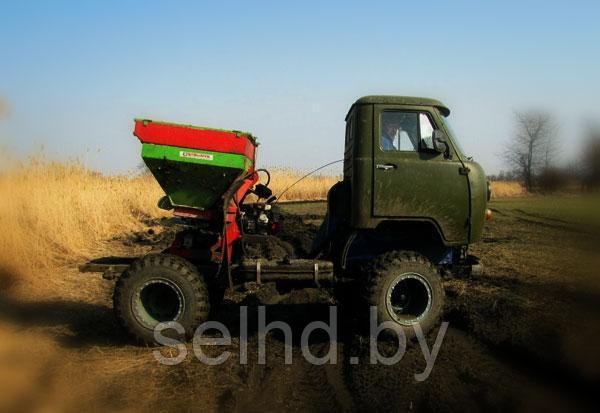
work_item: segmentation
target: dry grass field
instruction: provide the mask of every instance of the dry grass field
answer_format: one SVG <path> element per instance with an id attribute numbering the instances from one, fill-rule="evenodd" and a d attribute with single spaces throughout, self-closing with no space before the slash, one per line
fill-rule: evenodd
<path id="1" fill-rule="evenodd" d="M 274 168 L 270 170 L 272 177 L 272 182 L 270 186 L 276 195 L 281 193 L 291 185 L 293 185 L 290 189 L 286 191 L 284 195 L 281 199 L 282 201 L 313 200 L 325 200 L 327 197 L 327 193 L 330 187 L 343 178 L 337 175 L 315 174 L 311 175 L 294 185 L 293 184 L 305 175 L 305 173 L 290 169 L 282 168 Z"/>
<path id="2" fill-rule="evenodd" d="M 497 217 L 486 225 L 483 241 L 472 248 L 489 269 L 480 277 L 446 279 L 447 309 L 444 318 L 451 323 L 433 373 L 426 383 L 416 383 L 412 375 L 422 368 L 418 346 L 410 348 L 397 367 L 375 367 L 363 362 L 364 342 L 347 332 L 351 327 L 343 325 L 339 347 L 341 362 L 336 366 L 312 366 L 302 359 L 300 346 L 294 345 L 294 366 L 283 365 L 283 342 L 269 335 L 267 365 L 240 365 L 235 357 L 240 337 L 233 337 L 231 361 L 216 367 L 205 366 L 189 356 L 179 367 L 159 366 L 150 349 L 134 345 L 118 328 L 111 310 L 112 284 L 95 275 L 80 275 L 76 267 L 88 258 L 110 255 L 138 255 L 147 252 L 164 229 L 161 219 L 170 215 L 154 206 L 162 192 L 151 176 L 103 176 L 75 163 L 60 163 L 32 160 L 0 172 L 0 388 L 0 411 L 124 411 L 160 409 L 166 411 L 243 411 L 290 410 L 301 411 L 387 409 L 391 404 L 401 410 L 548 410 L 589 409 L 600 386 L 600 363 L 597 354 L 600 287 L 592 258 L 597 249 L 596 201 L 577 197 L 503 197 L 522 193 L 512 184 L 494 183 L 495 200 L 490 205 Z M 259 290 L 253 298 L 244 297 L 253 315 L 258 304 L 278 302 L 269 308 L 274 318 L 289 321 L 296 336 L 312 320 L 326 321 L 331 298 L 320 292 L 294 292 L 275 299 L 276 292 Z M 329 186 L 338 179 L 329 175 L 308 178 L 288 192 L 286 199 L 324 199 Z M 324 215 L 325 203 L 281 204 L 287 213 L 306 217 L 305 227 L 314 232 L 313 222 Z M 276 193 L 297 179 L 298 174 L 288 170 L 274 170 L 272 187 Z M 218 317 L 227 324 L 237 312 L 238 299 L 233 296 Z M 249 354 L 256 355 L 256 334 L 250 337 Z M 350 355 L 358 357 L 362 364 L 354 366 L 347 362 Z M 317 342 L 315 351 L 323 350 Z"/>
<path id="3" fill-rule="evenodd" d="M 133 231 L 141 229 L 143 218 L 160 216 L 162 211 L 154 207 L 162 191 L 152 177 L 107 177 L 89 170 L 77 163 L 58 163 L 45 161 L 41 159 L 32 159 L 0 173 L 0 196 L 3 201 L 0 205 L 0 264 L 6 273 L 7 268 L 20 273 L 27 273 L 39 268 L 50 268 L 68 262 L 74 262 L 92 254 L 104 240 L 124 231 Z"/>
<path id="4" fill-rule="evenodd" d="M 522 184 L 518 182 L 506 181 L 491 181 L 492 195 L 493 198 L 500 198 L 515 197 L 522 196 L 526 194 L 526 190 Z"/>

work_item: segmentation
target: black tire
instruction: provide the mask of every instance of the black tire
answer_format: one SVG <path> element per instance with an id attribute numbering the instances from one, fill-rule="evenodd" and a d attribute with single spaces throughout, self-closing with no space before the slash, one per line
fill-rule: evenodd
<path id="1" fill-rule="evenodd" d="M 149 254 L 133 263 L 121 276 L 116 283 L 113 297 L 114 311 L 121 325 L 137 340 L 146 344 L 156 344 L 154 336 L 154 328 L 159 322 L 176 321 L 185 329 L 185 338 L 190 338 L 198 325 L 207 320 L 210 308 L 208 290 L 205 282 L 195 266 L 188 261 L 180 257 L 168 254 Z M 173 329 L 162 331 L 163 336 L 179 337 Z"/>
<path id="2" fill-rule="evenodd" d="M 416 335 L 413 325 L 418 323 L 425 334 L 439 323 L 444 305 L 444 292 L 441 278 L 436 268 L 423 256 L 415 252 L 399 251 L 393 251 L 381 255 L 372 262 L 367 269 L 366 301 L 368 305 L 377 307 L 377 319 L 378 325 L 386 321 L 390 321 L 401 327 L 407 339 L 413 339 Z M 396 337 L 396 333 L 390 330 L 385 330 L 380 334 L 389 338 Z M 369 308 L 365 315 L 370 316 Z"/>

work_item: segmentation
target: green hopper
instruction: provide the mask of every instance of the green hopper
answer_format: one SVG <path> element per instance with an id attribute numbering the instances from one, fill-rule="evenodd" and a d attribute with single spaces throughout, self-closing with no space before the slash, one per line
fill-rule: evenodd
<path id="1" fill-rule="evenodd" d="M 255 139 L 250 133 L 136 119 L 134 134 L 142 143 L 142 157 L 145 163 L 164 191 L 173 207 L 188 208 L 204 211 L 214 208 L 235 182 L 244 177 L 254 170 L 255 151 L 257 144 Z"/>

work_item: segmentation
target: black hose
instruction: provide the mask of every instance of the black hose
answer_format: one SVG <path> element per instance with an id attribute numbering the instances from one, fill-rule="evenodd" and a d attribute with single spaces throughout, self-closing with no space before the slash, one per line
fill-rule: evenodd
<path id="1" fill-rule="evenodd" d="M 267 183 L 266 181 L 265 186 L 267 186 L 269 185 L 271 180 L 271 176 L 268 170 L 264 169 L 258 169 L 254 171 L 257 172 L 264 172 L 267 176 Z"/>
<path id="2" fill-rule="evenodd" d="M 241 212 L 240 205 L 237 201 L 236 203 L 235 197 L 233 197 L 233 201 L 235 205 L 237 210 L 237 214 L 239 217 L 239 222 L 238 226 L 240 230 L 241 237 L 240 238 L 240 243 L 243 255 L 246 256 L 248 255 L 245 243 L 245 235 L 243 225 L 244 227 L 244 225 Z M 242 199 L 240 203 L 243 203 L 246 193 Z"/>
<path id="3" fill-rule="evenodd" d="M 267 186 L 270 184 L 271 180 L 271 176 L 268 170 L 264 169 L 257 169 L 245 176 L 243 179 L 244 180 L 259 172 L 264 172 L 267 176 L 267 182 L 263 185 Z M 247 196 L 251 193 L 250 191 L 246 191 L 246 192 L 242 197 L 239 204 L 243 204 Z"/>

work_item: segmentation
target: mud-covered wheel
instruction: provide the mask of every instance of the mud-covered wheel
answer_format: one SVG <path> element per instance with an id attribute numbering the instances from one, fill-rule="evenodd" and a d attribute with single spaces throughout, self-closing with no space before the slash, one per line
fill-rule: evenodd
<path id="1" fill-rule="evenodd" d="M 436 268 L 423 256 L 415 252 L 393 251 L 380 256 L 373 261 L 368 269 L 366 300 L 369 306 L 377 306 L 377 324 L 387 321 L 391 321 L 401 327 L 408 340 L 415 337 L 414 325 L 418 323 L 425 334 L 439 322 L 443 308 L 444 296 L 441 278 Z M 395 332 L 388 330 L 384 330 L 381 334 L 390 337 L 395 337 Z"/>
<path id="2" fill-rule="evenodd" d="M 177 321 L 185 330 L 185 334 L 187 338 L 191 337 L 196 327 L 203 322 L 207 320 L 210 308 L 208 292 L 204 279 L 193 264 L 180 257 L 168 254 L 150 254 L 136 261 L 121 276 L 116 284 L 113 298 L 114 310 L 119 321 L 126 330 L 135 338 L 142 343 L 155 344 L 154 329 L 159 322 Z M 178 337 L 173 329 L 162 331 L 162 335 Z"/>

